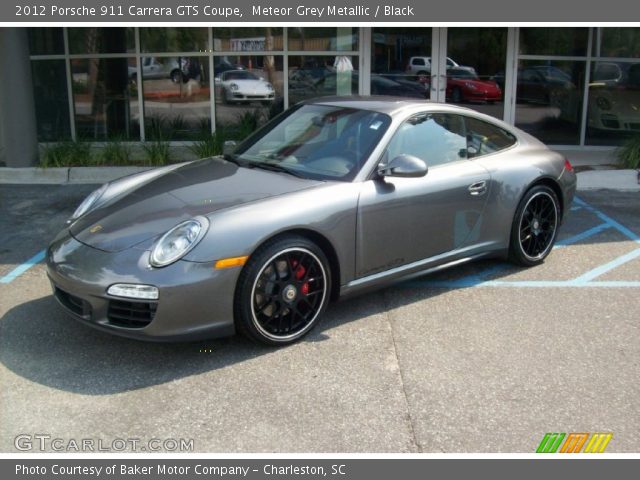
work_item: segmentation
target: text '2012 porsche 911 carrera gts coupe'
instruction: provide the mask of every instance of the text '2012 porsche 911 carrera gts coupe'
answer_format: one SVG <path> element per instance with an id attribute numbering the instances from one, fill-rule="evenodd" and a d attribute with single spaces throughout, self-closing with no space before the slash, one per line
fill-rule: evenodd
<path id="1" fill-rule="evenodd" d="M 523 131 L 472 110 L 425 101 L 375 97 L 320 98 L 297 105 L 281 114 L 225 155 L 151 170 L 107 183 L 84 200 L 47 250 L 47 270 L 58 302 L 77 319 L 101 330 L 138 339 L 173 341 L 217 337 L 240 332 L 254 340 L 275 346 L 299 340 L 317 324 L 328 301 L 478 258 L 504 257 L 524 266 L 538 265 L 550 254 L 560 224 L 574 196 L 577 179 L 569 162 Z"/>

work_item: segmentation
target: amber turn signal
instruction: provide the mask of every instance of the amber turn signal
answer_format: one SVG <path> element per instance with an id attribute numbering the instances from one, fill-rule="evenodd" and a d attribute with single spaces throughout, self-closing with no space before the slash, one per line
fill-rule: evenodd
<path id="1" fill-rule="evenodd" d="M 234 257 L 217 260 L 215 264 L 215 269 L 221 269 L 242 266 L 247 262 L 248 256 L 242 256 L 240 257 Z"/>

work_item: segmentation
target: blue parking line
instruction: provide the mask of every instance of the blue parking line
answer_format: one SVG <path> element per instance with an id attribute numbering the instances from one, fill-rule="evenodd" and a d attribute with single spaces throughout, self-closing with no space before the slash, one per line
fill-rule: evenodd
<path id="1" fill-rule="evenodd" d="M 595 278 L 604 274 L 611 270 L 612 270 L 623 264 L 636 258 L 640 257 L 640 247 L 607 263 L 598 267 L 597 267 L 574 279 L 573 282 L 580 283 L 585 283 L 589 282 Z"/>
<path id="2" fill-rule="evenodd" d="M 607 215 L 588 204 L 581 199 L 575 196 L 574 201 L 578 204 L 593 213 L 606 223 L 613 227 L 632 240 L 636 242 L 640 243 L 640 237 L 632 231 Z"/>
<path id="3" fill-rule="evenodd" d="M 592 228 L 570 237 L 557 241 L 554 248 L 560 248 L 583 240 L 612 227 L 613 226 L 606 222 L 596 226 Z"/>
<path id="4" fill-rule="evenodd" d="M 25 272 L 38 263 L 40 263 L 45 257 L 45 250 L 42 250 L 25 262 L 15 268 L 10 272 L 6 275 L 0 278 L 0 283 L 6 284 L 12 282 L 16 278 Z"/>

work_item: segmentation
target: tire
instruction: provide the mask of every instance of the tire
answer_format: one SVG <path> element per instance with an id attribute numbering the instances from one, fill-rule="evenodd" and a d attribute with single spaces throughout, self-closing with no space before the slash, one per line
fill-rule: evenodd
<path id="1" fill-rule="evenodd" d="M 461 103 L 463 99 L 462 97 L 462 93 L 459 87 L 455 87 L 452 92 L 452 94 L 451 99 L 453 103 Z"/>
<path id="2" fill-rule="evenodd" d="M 519 265 L 530 267 L 541 264 L 551 251 L 556 239 L 561 216 L 560 203 L 556 194 L 550 187 L 543 185 L 537 185 L 528 190 L 521 200 L 519 204 L 513 219 L 510 238 L 509 257 L 511 261 Z"/>
<path id="3" fill-rule="evenodd" d="M 241 334 L 258 343 L 275 346 L 287 345 L 295 342 L 310 332 L 318 323 L 329 301 L 331 289 L 331 275 L 328 261 L 324 253 L 316 244 L 304 237 L 293 235 L 287 235 L 268 242 L 256 250 L 242 270 L 237 284 L 234 302 L 234 314 L 237 329 Z"/>

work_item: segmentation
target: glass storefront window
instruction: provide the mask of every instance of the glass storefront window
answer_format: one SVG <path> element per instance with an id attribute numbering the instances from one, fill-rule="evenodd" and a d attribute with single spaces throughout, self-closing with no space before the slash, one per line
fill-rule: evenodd
<path id="1" fill-rule="evenodd" d="M 168 28 L 154 27 L 152 28 L 140 28 L 141 51 L 145 53 L 148 52 L 158 53 L 169 52 L 204 52 L 209 50 L 208 39 L 208 28 L 191 28 L 187 27 L 173 28 Z"/>
<path id="2" fill-rule="evenodd" d="M 46 28 L 37 27 L 35 28 L 28 28 L 29 48 L 31 55 L 59 55 L 64 54 L 63 28 L 46 27 Z"/>
<path id="3" fill-rule="evenodd" d="M 519 41 L 519 51 L 520 55 L 539 55 L 586 56 L 588 43 L 588 28 L 546 27 L 529 27 L 525 28 L 520 28 Z"/>
<path id="4" fill-rule="evenodd" d="M 372 70 L 371 74 L 370 91 L 372 95 L 385 95 L 400 96 L 419 99 L 429 98 L 429 85 L 426 65 L 431 59 L 432 32 L 431 28 L 391 27 L 393 28 L 374 28 L 372 34 L 371 59 Z"/>
<path id="5" fill-rule="evenodd" d="M 358 29 L 350 27 L 294 27 L 288 29 L 288 49 L 291 51 L 358 51 Z"/>
<path id="6" fill-rule="evenodd" d="M 266 56 L 215 56 L 214 70 L 216 129 L 225 129 L 231 137 L 235 135 L 240 139 L 252 131 L 250 127 L 257 128 L 282 111 L 284 107 L 283 86 L 283 56 L 264 55 Z"/>
<path id="7" fill-rule="evenodd" d="M 230 28 L 213 28 L 213 47 L 216 52 L 234 52 L 283 51 L 283 28 L 279 27 L 237 27 Z"/>
<path id="8" fill-rule="evenodd" d="M 466 106 L 497 118 L 502 119 L 504 114 L 503 96 L 507 45 L 507 28 L 448 28 L 446 67 L 447 72 L 446 98 L 447 102 Z"/>
<path id="9" fill-rule="evenodd" d="M 592 65 L 589 88 L 587 118 L 586 143 L 590 145 L 619 145 L 632 136 L 640 134 L 640 62 L 595 61 Z"/>
<path id="10" fill-rule="evenodd" d="M 210 105 L 209 66 L 207 57 L 150 57 L 141 58 L 142 68 L 145 127 L 145 136 L 150 139 L 158 139 L 189 140 L 197 137 L 204 132 L 211 132 Z"/>
<path id="11" fill-rule="evenodd" d="M 593 56 L 598 57 L 617 57 L 640 58 L 640 28 L 608 28 L 595 28 L 593 39 Z"/>
<path id="12" fill-rule="evenodd" d="M 82 140 L 93 140 L 122 139 L 139 140 L 139 121 L 140 111 L 137 99 L 137 88 L 135 83 L 131 78 L 135 71 L 135 60 L 131 58 L 95 58 L 91 59 L 71 59 L 73 96 L 77 137 Z"/>
<path id="13" fill-rule="evenodd" d="M 338 56 L 289 56 L 289 73 L 288 82 L 289 106 L 304 100 L 319 97 L 337 95 L 348 95 L 357 94 L 359 85 L 358 64 L 358 58 L 354 56 L 336 55 Z"/>
<path id="14" fill-rule="evenodd" d="M 565 145 L 574 145 L 579 143 L 583 89 L 585 70 L 585 61 L 521 60 L 518 66 L 516 100 L 516 125 L 546 143 Z"/>
<path id="15" fill-rule="evenodd" d="M 119 28 L 108 27 L 104 28 L 68 28 L 69 49 L 71 54 L 117 53 L 133 53 L 135 49 L 134 29 L 132 27 L 126 28 Z"/>
<path id="16" fill-rule="evenodd" d="M 42 142 L 66 140 L 70 138 L 69 109 L 66 78 L 65 60 L 36 60 L 31 62 L 33 87 L 36 113 L 38 140 Z"/>

